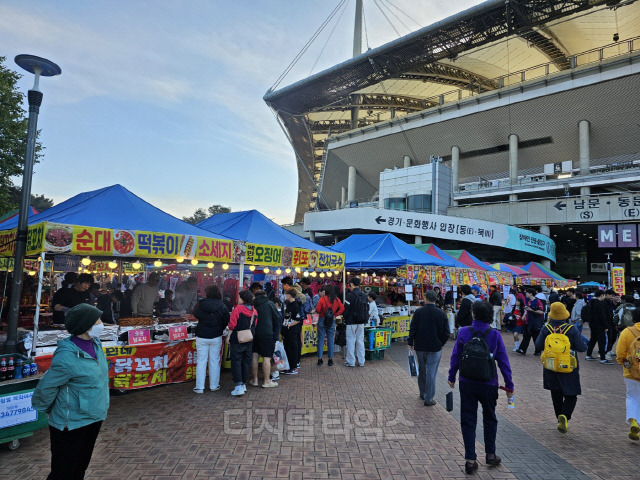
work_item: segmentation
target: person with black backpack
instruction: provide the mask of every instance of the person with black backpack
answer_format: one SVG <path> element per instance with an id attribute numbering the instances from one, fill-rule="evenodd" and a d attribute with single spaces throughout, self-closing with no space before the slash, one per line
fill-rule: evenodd
<path id="1" fill-rule="evenodd" d="M 366 294 L 359 288 L 360 284 L 360 280 L 357 276 L 350 279 L 350 287 L 351 291 L 347 293 L 345 301 L 344 321 L 346 325 L 347 344 L 346 347 L 346 362 L 343 364 L 348 367 L 354 367 L 357 361 L 357 366 L 364 366 L 365 362 L 364 353 L 364 326 L 367 322 L 369 318 L 369 307 Z"/>
<path id="2" fill-rule="evenodd" d="M 509 398 L 513 397 L 514 387 L 509 360 L 500 332 L 489 327 L 493 319 L 493 308 L 487 301 L 477 301 L 472 304 L 473 321 L 471 326 L 460 328 L 451 357 L 448 379 L 449 387 L 454 388 L 456 376 L 460 372 L 460 383 L 459 381 L 461 427 L 465 448 L 465 473 L 472 474 L 478 467 L 475 445 L 478 403 L 482 404 L 485 449 L 487 465 L 499 465 L 502 461 L 496 454 L 497 417 L 495 411 L 498 395 L 498 377 L 496 367 L 496 361 L 504 379 L 505 389 Z"/>

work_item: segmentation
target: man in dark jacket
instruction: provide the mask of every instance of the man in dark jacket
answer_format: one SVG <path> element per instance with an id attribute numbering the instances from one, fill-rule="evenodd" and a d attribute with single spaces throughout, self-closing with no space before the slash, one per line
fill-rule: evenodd
<path id="1" fill-rule="evenodd" d="M 343 364 L 348 367 L 354 367 L 357 361 L 357 366 L 364 366 L 365 362 L 364 353 L 364 324 L 367 319 L 363 320 L 358 318 L 357 311 L 358 304 L 364 301 L 368 309 L 368 301 L 365 294 L 360 289 L 360 280 L 357 276 L 350 279 L 350 287 L 351 291 L 346 295 L 345 308 L 343 316 L 345 322 L 346 328 L 347 343 L 346 348 L 346 362 Z"/>
<path id="2" fill-rule="evenodd" d="M 459 309 L 455 319 L 455 324 L 456 328 L 458 328 L 466 326 L 470 326 L 472 322 L 472 312 L 471 308 L 476 299 L 472 292 L 470 285 L 464 285 L 461 287 L 461 291 L 464 296 L 461 301 Z"/>
<path id="3" fill-rule="evenodd" d="M 535 342 L 544 324 L 544 312 L 545 308 L 543 302 L 537 297 L 537 293 L 535 289 L 531 288 L 526 290 L 527 304 L 525 308 L 527 325 L 526 326 L 522 342 L 516 352 L 525 355 L 532 338 L 534 342 L 534 356 L 540 356 L 541 352 L 535 346 Z"/>
<path id="4" fill-rule="evenodd" d="M 419 374 L 418 381 L 420 396 L 424 401 L 424 406 L 432 406 L 436 404 L 434 400 L 437 372 L 443 347 L 450 335 L 448 320 L 445 313 L 436 306 L 437 294 L 432 290 L 428 290 L 425 294 L 425 306 L 417 309 L 412 318 L 408 340 L 409 350 L 414 351 L 418 361 Z"/>
<path id="5" fill-rule="evenodd" d="M 259 321 L 257 324 L 252 346 L 252 351 L 251 378 L 249 383 L 253 386 L 258 386 L 258 369 L 259 357 L 263 358 L 262 368 L 263 372 L 263 381 L 262 388 L 278 387 L 278 384 L 270 380 L 271 366 L 275 345 L 279 334 L 280 328 L 279 313 L 276 307 L 268 298 L 266 291 L 262 289 L 262 285 L 255 281 L 250 287 L 250 291 L 255 295 L 253 305 L 258 315 Z"/>
<path id="6" fill-rule="evenodd" d="M 585 360 L 597 360 L 592 355 L 596 343 L 598 344 L 599 354 L 601 364 L 613 364 L 611 360 L 606 360 L 607 342 L 607 336 L 610 332 L 610 327 L 613 322 L 613 312 L 610 305 L 606 303 L 604 299 L 605 293 L 601 290 L 595 291 L 595 297 L 589 304 L 584 307 L 589 309 L 589 313 L 588 317 L 590 326 L 591 334 L 587 349 Z"/>

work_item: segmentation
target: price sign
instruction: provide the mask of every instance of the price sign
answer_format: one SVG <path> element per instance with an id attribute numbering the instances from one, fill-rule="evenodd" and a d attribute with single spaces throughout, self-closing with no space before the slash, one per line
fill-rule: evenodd
<path id="1" fill-rule="evenodd" d="M 179 326 L 173 326 L 169 327 L 169 337 L 170 341 L 174 341 L 183 340 L 188 338 L 187 325 L 181 325 Z"/>
<path id="2" fill-rule="evenodd" d="M 150 330 L 148 329 L 137 329 L 133 330 L 128 330 L 128 341 L 129 345 L 147 344 L 151 343 Z"/>

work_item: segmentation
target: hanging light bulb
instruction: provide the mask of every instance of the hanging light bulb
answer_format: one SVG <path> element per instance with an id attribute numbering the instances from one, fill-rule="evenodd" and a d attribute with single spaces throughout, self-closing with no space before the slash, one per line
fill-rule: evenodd
<path id="1" fill-rule="evenodd" d="M 83 268 L 84 267 L 79 266 L 78 269 L 79 272 L 81 272 Z"/>
<path id="2" fill-rule="evenodd" d="M 132 267 L 136 270 L 140 269 L 142 265 L 141 264 L 137 259 L 132 265 Z"/>
<path id="3" fill-rule="evenodd" d="M 159 259 L 155 261 L 154 264 L 155 267 L 161 267 L 162 265 L 162 263 Z"/>
<path id="4" fill-rule="evenodd" d="M 198 260 L 196 259 L 192 259 L 191 262 L 191 264 L 195 266 L 198 265 Z"/>
<path id="5" fill-rule="evenodd" d="M 318 273 L 317 275 L 317 272 L 314 271 L 310 273 L 311 277 L 315 277 L 313 278 L 317 277 Z"/>
<path id="6" fill-rule="evenodd" d="M 225 262 L 222 266 L 223 270 L 227 270 L 229 269 L 229 265 L 226 263 Z"/>
<path id="7" fill-rule="evenodd" d="M 82 265 L 87 266 L 91 264 L 91 259 L 88 257 L 86 257 L 81 260 Z"/>
<path id="8" fill-rule="evenodd" d="M 374 273 L 373 271 L 372 277 L 376 277 L 377 276 L 375 271 Z"/>
<path id="9" fill-rule="evenodd" d="M 323 272 L 322 271 L 319 275 L 320 278 L 324 278 L 325 277 L 325 273 Z"/>
<path id="10" fill-rule="evenodd" d="M 112 269 L 116 268 L 119 265 L 116 262 L 112 261 L 111 260 L 108 264 L 108 267 Z"/>
<path id="11" fill-rule="evenodd" d="M 296 273 L 300 273 L 301 271 L 300 267 L 296 267 L 295 270 Z"/>
<path id="12" fill-rule="evenodd" d="M 254 265 L 250 265 L 249 268 L 249 270 L 253 272 L 254 270 L 255 272 L 256 267 Z"/>
<path id="13" fill-rule="evenodd" d="M 209 262 L 208 264 L 207 262 L 207 268 L 212 269 L 214 268 L 214 264 L 213 262 Z"/>
<path id="14" fill-rule="evenodd" d="M 339 270 L 335 270 L 335 272 L 334 272 L 337 276 L 338 274 L 339 276 L 340 272 Z"/>
<path id="15" fill-rule="evenodd" d="M 303 274 L 304 277 L 308 277 L 309 276 L 309 272 L 307 271 L 306 270 Z"/>
<path id="16" fill-rule="evenodd" d="M 184 258 L 182 257 L 177 257 L 176 260 L 177 263 L 182 263 L 184 262 Z"/>
<path id="17" fill-rule="evenodd" d="M 326 276 L 330 278 L 331 276 L 332 278 L 332 272 L 330 271 L 329 270 L 326 274 Z"/>
<path id="18" fill-rule="evenodd" d="M 33 271 L 29 271 L 29 275 L 31 276 L 35 276 L 36 274 L 36 272 L 32 270 Z"/>
<path id="19" fill-rule="evenodd" d="M 269 273 L 270 269 L 267 267 L 266 266 L 263 270 L 264 273 L 267 274 Z"/>
<path id="20" fill-rule="evenodd" d="M 282 272 L 283 271 L 279 268 L 274 272 L 278 275 L 280 275 Z"/>
<path id="21" fill-rule="evenodd" d="M 291 273 L 291 269 L 290 268 L 286 268 L 285 271 L 286 274 L 290 274 Z"/>

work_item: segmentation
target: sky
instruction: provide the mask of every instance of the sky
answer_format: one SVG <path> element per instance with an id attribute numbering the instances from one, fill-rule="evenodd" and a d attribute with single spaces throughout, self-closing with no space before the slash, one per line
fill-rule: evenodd
<path id="1" fill-rule="evenodd" d="M 78 193 L 120 183 L 143 199 L 177 217 L 189 216 L 198 208 L 221 203 L 234 211 L 257 209 L 281 225 L 293 222 L 298 190 L 296 161 L 292 147 L 262 98 L 341 1 L 281 0 L 65 0 L 4 0 L 0 5 L 0 56 L 6 56 L 5 66 L 24 74 L 17 87 L 24 93 L 33 86 L 33 75 L 20 69 L 12 59 L 18 54 L 32 54 L 52 60 L 62 68 L 62 76 L 41 78 L 40 87 L 44 97 L 38 121 L 45 158 L 35 168 L 31 192 L 49 197 L 58 203 Z M 374 48 L 482 2 L 475 0 L 364 0 L 365 28 L 362 48 Z M 347 0 L 280 84 L 280 88 L 346 60 L 352 55 L 355 0 Z M 21 186 L 21 177 L 13 181 Z"/>

